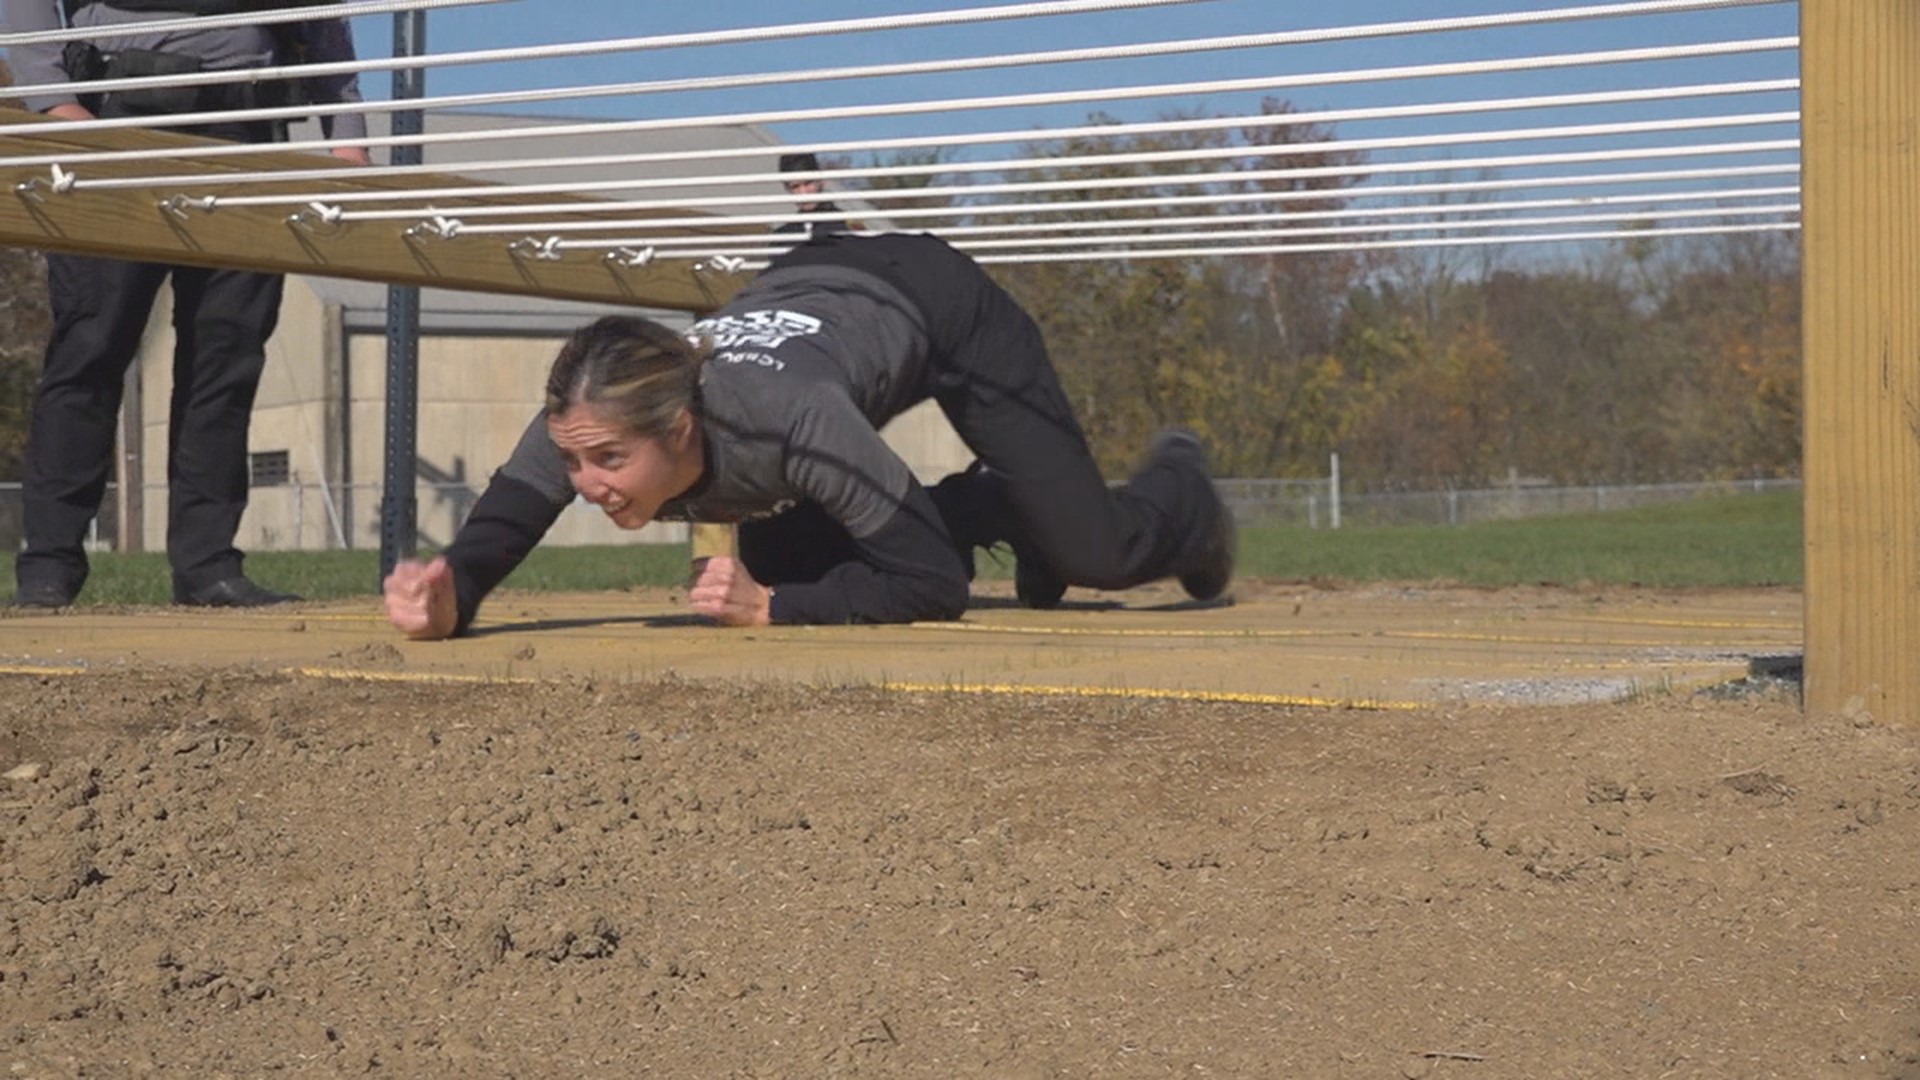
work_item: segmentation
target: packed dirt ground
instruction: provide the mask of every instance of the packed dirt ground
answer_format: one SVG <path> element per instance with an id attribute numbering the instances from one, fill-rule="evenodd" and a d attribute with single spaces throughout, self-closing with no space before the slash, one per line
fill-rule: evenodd
<path id="1" fill-rule="evenodd" d="M 1804 715 L 1789 685 L 1645 694 L 1616 704 L 1458 704 L 1378 711 L 1154 699 L 945 693 L 660 677 L 473 682 L 316 677 L 260 666 L 133 666 L 102 675 L 0 675 L 0 1068 L 13 1077 L 148 1075 L 1118 1077 L 1173 1075 L 1500 1080 L 1555 1077 L 1920 1078 L 1920 734 L 1866 715 Z"/>

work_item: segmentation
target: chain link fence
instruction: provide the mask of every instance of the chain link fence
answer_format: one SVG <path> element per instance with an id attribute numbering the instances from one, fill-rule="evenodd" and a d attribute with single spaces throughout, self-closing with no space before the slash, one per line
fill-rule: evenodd
<path id="1" fill-rule="evenodd" d="M 1798 478 L 1632 485 L 1547 486 L 1522 483 L 1488 488 L 1379 493 L 1345 493 L 1330 479 L 1223 479 L 1218 485 L 1243 526 L 1275 525 L 1317 529 L 1347 526 L 1438 524 L 1447 525 L 1622 509 L 1708 497 L 1800 490 Z M 333 486 L 294 480 L 254 489 L 239 545 L 246 550 L 304 550 L 378 547 L 379 491 L 377 485 Z M 444 545 L 477 500 L 481 492 L 467 484 L 421 484 L 417 490 L 424 541 Z M 0 550 L 18 550 L 22 536 L 20 484 L 0 482 Z M 118 501 L 111 486 L 87 542 L 96 551 L 119 547 Z M 590 526 L 552 536 L 555 543 L 606 543 L 619 539 Z M 150 506 L 165 507 L 165 485 L 150 485 L 144 495 Z M 681 530 L 660 530 L 655 537 L 670 542 L 685 536 Z M 162 536 L 147 536 L 147 548 L 158 551 L 163 545 Z"/>
<path id="2" fill-rule="evenodd" d="M 1478 522 L 1618 510 L 1711 497 L 1800 490 L 1800 479 L 1763 479 L 1632 485 L 1551 486 L 1521 483 L 1478 489 L 1450 489 L 1378 493 L 1342 493 L 1334 480 L 1227 479 L 1218 484 L 1242 525 L 1285 525 L 1309 528 L 1335 528 L 1345 525 L 1460 525 Z"/>

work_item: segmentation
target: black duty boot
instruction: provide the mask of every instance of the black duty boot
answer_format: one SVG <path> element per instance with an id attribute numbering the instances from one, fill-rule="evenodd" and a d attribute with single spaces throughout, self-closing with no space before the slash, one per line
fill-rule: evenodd
<path id="1" fill-rule="evenodd" d="M 973 549 L 991 550 L 1003 543 L 1013 551 L 1015 560 L 1015 591 L 1024 606 L 1040 609 L 1057 608 L 1067 586 L 1043 557 L 1021 540 L 1006 493 L 1005 477 L 976 460 L 963 472 L 947 476 L 929 491 L 972 576 Z"/>
<path id="2" fill-rule="evenodd" d="M 1207 495 L 1216 508 L 1206 526 L 1207 532 L 1199 553 L 1177 571 L 1176 575 L 1182 587 L 1194 600 L 1211 601 L 1222 595 L 1230 585 L 1237 553 L 1237 526 L 1231 510 L 1220 496 L 1211 479 L 1206 450 L 1198 435 L 1176 428 L 1156 435 L 1149 449 L 1149 460 L 1176 462 L 1196 473 L 1207 488 Z"/>
<path id="3" fill-rule="evenodd" d="M 70 606 L 78 595 L 78 587 L 53 578 L 29 578 L 18 583 L 11 602 L 15 607 L 51 609 Z"/>
<path id="4" fill-rule="evenodd" d="M 1212 527 L 1212 534 L 1203 557 L 1191 568 L 1177 577 L 1183 588 L 1195 600 L 1212 601 L 1225 593 L 1232 579 L 1237 549 L 1237 527 L 1231 509 L 1222 501 Z"/>
<path id="5" fill-rule="evenodd" d="M 275 592 L 264 588 L 242 575 L 235 575 L 197 587 L 189 588 L 176 581 L 174 591 L 174 602 L 181 605 L 207 607 L 238 608 L 260 607 L 299 601 L 302 597 L 292 594 Z"/>

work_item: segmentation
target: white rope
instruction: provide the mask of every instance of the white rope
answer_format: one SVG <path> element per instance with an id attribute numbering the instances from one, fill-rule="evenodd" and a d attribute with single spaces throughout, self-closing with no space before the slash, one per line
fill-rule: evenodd
<path id="1" fill-rule="evenodd" d="M 1417 195 L 1447 196 L 1528 188 L 1579 187 L 1786 176 L 1798 177 L 1798 165 L 1781 165 L 1577 175 L 1558 177 L 1417 183 L 1328 190 L 1290 190 L 1259 192 L 1257 196 L 1236 192 L 1115 199 L 981 204 L 888 209 L 884 215 L 895 224 L 946 218 L 973 218 L 1017 215 L 1084 214 L 1205 206 L 1341 199 L 1350 204 L 1384 198 L 1404 198 Z M 710 214 L 650 217 L 643 220 L 602 222 L 609 227 L 710 227 L 720 222 L 729 226 L 758 224 L 775 225 L 806 217 L 790 212 L 730 215 L 721 220 Z M 1798 192 L 1798 185 L 1774 188 L 1723 188 L 1697 193 L 1697 198 L 1737 198 L 1753 194 Z M 580 244 L 622 243 L 641 247 L 653 241 L 654 233 L 643 236 L 562 242 L 562 248 Z M 1636 195 L 1571 197 L 1542 203 L 1584 205 L 1636 199 Z M 477 234 L 512 231 L 512 226 L 474 226 Z M 1090 225 L 1105 219 L 1088 216 L 1080 221 Z M 1363 212 L 1349 204 L 1348 212 Z"/>
<path id="2" fill-rule="evenodd" d="M 1798 222 L 1775 222 L 1744 225 L 1659 227 L 1490 236 L 1416 238 L 1394 241 L 1345 241 L 1311 244 L 1288 243 L 1208 246 L 1167 249 L 1117 249 L 1096 246 L 1080 252 L 1042 252 L 978 255 L 975 260 L 984 265 L 1142 260 L 1146 259 L 1240 257 L 1263 255 L 1293 255 L 1456 247 L 1495 247 L 1510 245 L 1604 241 L 1635 241 L 1652 238 L 1794 232 L 1801 228 Z M 700 264 L 721 260 L 743 272 L 765 269 L 767 263 L 735 253 L 694 252 L 671 256 Z M 771 257 L 788 250 L 785 245 L 771 245 L 757 255 Z M 968 245 L 956 245 L 959 250 L 970 251 Z"/>
<path id="3" fill-rule="evenodd" d="M 549 46 L 515 47 L 462 52 L 246 69 L 248 74 L 261 78 L 313 77 L 543 59 L 564 59 L 602 54 L 701 45 L 759 42 L 789 38 L 920 27 L 993 22 L 1035 17 L 1196 3 L 1204 0 L 1056 0 L 1049 2 L 935 12 L 749 28 L 741 30 L 606 39 Z M 173 76 L 149 76 L 96 81 L 95 86 L 102 91 L 110 91 L 208 84 L 233 80 L 229 71 Z M 30 85 L 11 89 L 19 97 L 60 91 L 67 83 Z M 11 43 L 0 36 L 0 47 Z"/>
<path id="4" fill-rule="evenodd" d="M 1591 214 L 1532 215 L 1508 217 L 1454 214 L 1442 220 L 1380 224 L 1289 225 L 1255 229 L 1165 229 L 1172 222 L 1142 217 L 1098 224 L 1150 230 L 1099 236 L 1028 236 L 995 239 L 974 236 L 968 229 L 940 230 L 936 235 L 970 251 L 1040 249 L 1078 246 L 1183 243 L 1199 240 L 1268 239 L 1313 236 L 1383 237 L 1399 234 L 1473 229 L 1476 235 L 1551 226 L 1708 219 L 1730 222 L 1735 219 L 1799 214 L 1798 202 L 1748 207 L 1714 207 L 1637 212 L 1625 211 Z M 639 245 L 669 256 L 675 248 L 696 248 L 694 254 L 710 254 L 720 250 L 761 249 L 768 246 L 770 239 L 765 232 L 756 234 L 662 237 Z M 571 242 L 550 238 L 539 243 L 546 252 L 619 250 L 637 245 L 602 241 Z M 1085 221 L 1033 227 L 1037 231 L 1059 232 L 1070 228 L 1081 232 Z M 1216 225 L 1225 219 L 1199 219 Z M 1445 213 L 1429 206 L 1425 213 Z M 873 230 L 852 230 L 870 236 Z M 1268 215 L 1265 220 L 1285 220 Z"/>
<path id="5" fill-rule="evenodd" d="M 502 3 L 507 0 L 342 0 L 317 13 L 312 6 L 247 11 L 225 15 L 195 16 L 21 33 L 0 33 L 0 48 L 83 40 L 105 40 L 121 36 L 155 34 L 310 21 L 320 18 L 348 18 L 389 13 Z M 9 93 L 19 93 L 22 88 L 9 88 Z"/>
<path id="6" fill-rule="evenodd" d="M 418 200 L 475 195 L 495 197 L 602 189 L 632 191 L 772 183 L 801 178 L 896 178 L 958 174 L 1304 156 L 1570 138 L 1586 138 L 1788 124 L 1799 120 L 1795 111 L 1654 120 L 1316 142 L 1232 146 L 1182 150 L 984 160 L 899 166 L 874 166 L 833 171 L 807 171 L 637 178 L 614 182 L 472 187 L 404 193 L 406 198 Z M 107 190 L 161 186 L 200 187 L 211 185 L 227 187 L 250 180 L 276 182 L 275 174 L 266 171 L 238 180 L 232 176 L 132 177 L 74 181 L 78 190 Z M 322 192 L 220 199 L 220 205 L 299 205 L 319 198 L 334 203 L 393 200 L 395 193 L 383 192 L 338 199 Z"/>
<path id="7" fill-rule="evenodd" d="M 1388 106 L 1033 129 L 1016 129 L 960 135 L 878 138 L 847 142 L 781 144 L 780 153 L 833 153 L 1045 142 L 1078 138 L 1110 139 L 1158 134 L 1233 131 L 1496 112 L 1622 104 L 1798 91 L 1798 78 L 1735 82 Z M 768 147 L 726 147 L 709 150 L 653 151 L 540 158 L 462 160 L 458 168 L 470 174 L 553 168 L 573 168 L 766 158 Z M 211 157 L 256 152 L 257 146 L 215 145 L 186 152 L 173 148 L 0 158 L 0 167 L 36 167 L 60 162 L 74 167 L 93 163 Z M 223 173 L 217 180 L 224 186 L 339 179 L 338 166 L 312 169 Z M 520 194 L 590 193 L 627 187 L 624 181 L 595 180 L 511 185 Z M 89 183 L 103 189 L 116 183 L 149 186 L 195 185 L 210 182 L 204 174 L 163 174 Z M 424 188 L 409 192 L 415 198 L 445 198 L 500 194 L 503 185 L 488 183 L 459 187 Z M 297 205 L 323 195 L 293 194 L 223 200 L 229 205 Z M 442 170 L 434 166 L 363 166 L 353 174 L 362 179 Z M 323 196 L 352 201 L 386 199 L 380 192 Z M 825 171 L 807 174 L 831 181 L 841 173 Z"/>
<path id="8" fill-rule="evenodd" d="M 1629 222 L 1772 216 L 1799 213 L 1797 202 L 1738 209 L 1706 208 L 1638 214 L 1628 212 L 1552 215 L 1498 219 L 1473 218 L 1451 221 L 1398 223 L 1390 228 L 1362 224 L 1246 229 L 1217 229 L 1135 233 L 1097 239 L 1101 243 L 1128 244 L 1154 244 L 1243 239 L 1275 239 L 1304 236 L 1389 236 L 1397 234 L 1472 229 L 1491 236 L 1501 231 L 1570 225 L 1579 226 Z M 1086 246 L 1087 237 L 980 238 L 966 242 L 969 251 L 997 251 Z"/>
<path id="9" fill-rule="evenodd" d="M 1404 241 L 1226 246 L 1157 250 L 1069 253 L 1038 253 L 1015 255 L 983 255 L 976 261 L 989 265 L 1073 262 L 1083 262 L 1095 257 L 1119 261 L 1172 258 L 1241 257 L 1260 255 L 1290 255 L 1473 246 L 1490 247 L 1511 244 L 1574 243 L 1598 241 L 1635 241 L 1649 238 L 1799 231 L 1799 224 L 1783 222 L 1730 227 L 1690 226 L 1667 228 L 1573 232 L 1488 238 L 1474 237 L 1413 239 Z M 764 269 L 765 263 L 745 263 L 743 269 Z"/>
<path id="10" fill-rule="evenodd" d="M 1281 211 L 1260 213 L 1154 216 L 1119 218 L 1080 218 L 1069 222 L 955 226 L 937 230 L 942 237 L 985 237 L 1067 229 L 1096 232 L 1151 224 L 1157 228 L 1237 224 L 1255 225 L 1277 221 L 1383 219 L 1439 215 L 1455 225 L 1524 210 L 1633 206 L 1714 199 L 1799 197 L 1799 188 L 1793 184 L 1706 192 L 1670 192 L 1624 195 L 1511 200 L 1489 203 L 1447 204 Z M 1767 212 L 1747 205 L 1722 205 L 1704 210 L 1740 215 Z M 1670 216 L 1683 211 L 1654 211 L 1651 216 Z M 571 247 L 571 242 L 562 242 L 561 248 Z"/>
<path id="11" fill-rule="evenodd" d="M 1228 170 L 1205 173 L 1112 177 L 1091 177 L 1067 180 L 860 191 L 859 196 L 868 201 L 980 196 L 992 194 L 1084 191 L 1131 187 L 1180 186 L 1229 181 L 1239 184 L 1310 179 L 1427 172 L 1443 173 L 1510 167 L 1795 151 L 1800 147 L 1797 138 L 1726 143 L 1495 156 L 1465 159 L 1438 159 L 1272 170 Z M 742 205 L 791 204 L 791 196 L 739 194 L 729 196 L 595 201 L 590 207 L 597 212 L 685 209 Z M 577 203 L 460 207 L 457 213 L 468 218 L 542 214 L 573 215 L 583 208 Z M 422 213 L 416 208 L 345 211 L 341 216 L 344 221 L 413 220 Z M 537 225 L 539 230 L 596 229 L 623 224 L 610 221 L 559 221 Z M 646 220 L 623 223 L 630 227 L 646 227 Z M 1331 197 L 1342 193 L 1329 189 L 1321 197 Z"/>
<path id="12" fill-rule="evenodd" d="M 1750 198 L 1798 197 L 1798 186 L 1780 185 L 1704 192 L 1674 192 L 1498 201 L 1493 203 L 1429 204 L 1169 216 L 1143 215 L 1104 218 L 1085 216 L 1065 221 L 942 227 L 931 230 L 946 239 L 1043 234 L 1072 230 L 1084 233 L 1151 227 L 1157 229 L 1333 220 L 1346 222 L 1413 217 L 1442 217 L 1445 224 L 1459 225 L 1506 220 L 1501 216 L 1524 210 L 1591 208 Z M 555 250 L 598 250 L 623 247 L 669 247 L 732 243 L 762 244 L 766 238 L 764 232 L 727 235 L 697 234 L 562 240 L 553 246 Z M 823 214 L 768 215 L 762 219 L 727 218 L 727 225 L 776 224 L 792 221 L 840 219 L 845 215 Z M 1798 205 L 1761 208 L 1723 204 L 1698 211 L 1695 216 L 1718 214 L 1745 215 L 1796 210 Z M 1681 212 L 1648 210 L 1624 218 L 1664 217 Z M 1078 204 L 1043 204 L 1058 211 Z M 943 212 L 950 217 L 962 212 L 950 209 Z M 1243 196 L 1232 196 L 1235 202 L 1249 201 Z"/>
<path id="13" fill-rule="evenodd" d="M 563 240 L 561 232 L 603 234 L 612 229 L 660 229 L 676 212 L 687 225 L 735 227 L 765 219 L 782 221 L 811 216 L 826 219 L 836 214 L 692 215 L 696 207 L 791 206 L 792 196 L 743 194 L 547 204 L 531 202 L 437 210 L 426 200 L 477 195 L 492 198 L 570 192 L 711 188 L 795 179 L 796 175 L 829 179 L 885 179 L 1046 170 L 1060 176 L 1066 170 L 1107 166 L 1197 165 L 1221 160 L 1390 151 L 1548 139 L 1606 138 L 1795 123 L 1796 112 L 1771 112 L 1508 129 L 1269 146 L 1243 145 L 1176 151 L 1149 151 L 891 166 L 878 166 L 800 174 L 763 172 L 524 185 L 480 185 L 399 192 L 292 195 L 169 196 L 161 206 L 184 222 L 196 211 L 212 211 L 221 206 L 299 204 L 305 208 L 295 217 L 342 227 L 355 222 L 406 221 L 408 236 L 517 235 L 507 249 L 519 259 L 563 259 L 568 250 L 603 250 L 608 265 L 634 269 L 654 259 L 656 250 L 688 248 L 672 257 L 738 261 L 740 256 L 784 251 L 789 241 L 745 234 L 664 236 L 621 242 L 602 235 L 580 240 Z M 1417 240 L 1387 243 L 1378 238 L 1408 233 L 1468 230 L 1489 234 L 1572 225 L 1719 218 L 1717 227 L 1650 229 L 1528 237 L 1525 242 L 1715 233 L 1747 230 L 1727 227 L 1736 218 L 1797 213 L 1797 206 L 1781 203 L 1689 209 L 1671 206 L 1653 209 L 1652 204 L 1715 199 L 1768 198 L 1768 188 L 1538 199 L 1493 204 L 1317 209 L 1265 215 L 1244 213 L 1179 218 L 1149 217 L 1122 220 L 958 226 L 943 233 L 984 253 L 983 261 L 1061 261 L 1072 258 L 1167 257 L 1180 252 L 1112 253 L 1111 248 L 1136 245 L 1157 250 L 1169 244 L 1189 245 L 1184 255 L 1203 258 L 1216 249 L 1191 247 L 1197 243 L 1228 239 L 1250 241 L 1308 237 L 1362 237 L 1362 246 L 1419 247 Z M 1217 194 L 1159 194 L 1131 199 L 1099 199 L 1033 203 L 1035 213 L 1083 214 L 1093 205 L 1153 207 L 1231 203 L 1245 205 L 1310 199 L 1326 203 L 1401 197 L 1422 189 L 1433 191 L 1501 190 L 1495 183 L 1511 188 L 1569 186 L 1576 178 L 1534 177 L 1450 184 L 1374 184 L 1366 181 L 1425 172 L 1440 174 L 1507 167 L 1528 168 L 1575 163 L 1798 151 L 1797 139 L 1777 139 L 1681 146 L 1622 148 L 1561 153 L 1486 156 L 1477 159 L 1366 162 L 1356 165 L 1122 176 L 857 191 L 848 194 L 880 203 L 948 197 L 966 201 L 992 195 L 1101 192 L 1127 188 L 1174 189 L 1220 183 L 1238 184 L 1242 190 Z M 742 114 L 585 123 L 461 133 L 450 132 L 356 140 L 318 140 L 282 145 L 278 149 L 321 149 L 349 145 L 431 145 L 441 143 L 482 144 L 507 139 L 595 136 L 736 124 L 764 124 L 1097 102 L 1178 95 L 1235 93 L 1372 81 L 1553 70 L 1588 65 L 1672 61 L 1794 49 L 1798 39 L 1778 36 L 1745 41 L 1679 45 L 1314 73 L 1045 93 L 1003 95 L 924 102 L 895 102 L 847 108 L 771 110 Z M 1764 5 L 1788 0 L 1646 0 L 1553 11 L 1343 27 L 1324 30 L 1209 38 L 1166 43 L 1021 53 L 958 60 L 827 68 L 777 74 L 761 73 L 511 93 L 567 97 L 772 84 L 1084 61 L 1373 36 L 1671 11 L 1692 11 Z M 1444 102 L 1396 108 L 1324 110 L 1317 113 L 1245 117 L 1212 117 L 1197 121 L 1162 121 L 1139 125 L 1088 125 L 1056 131 L 988 132 L 942 138 L 894 138 L 805 147 L 821 153 L 853 148 L 969 145 L 1068 137 L 1111 138 L 1125 132 L 1223 130 L 1441 115 L 1592 104 L 1615 104 L 1741 93 L 1791 92 L 1798 80 L 1775 79 L 1692 87 L 1533 96 L 1500 101 Z M 162 186 L 204 190 L 211 183 L 230 191 L 248 184 L 339 179 L 338 170 L 304 170 L 187 177 L 119 177 L 88 180 L 73 171 L 88 162 L 85 154 L 0 160 L 0 166 L 30 160 L 53 167 L 53 183 L 37 180 L 20 187 L 23 197 L 38 198 L 28 187 L 50 192 Z M 686 151 L 559 157 L 529 161 L 460 163 L 460 168 L 541 168 L 758 157 L 797 150 L 799 146 L 734 147 L 703 154 Z M 543 50 L 508 49 L 380 61 L 358 66 L 363 70 L 393 69 L 493 59 L 526 59 Z M 1603 174 L 1588 179 L 1595 184 L 1626 183 L 1629 176 L 1705 177 L 1791 173 L 1793 166 L 1754 166 L 1747 168 Z M 937 218 L 996 216 L 1016 212 L 1007 205 L 963 205 L 898 208 L 894 216 Z M 1197 0 L 1081 0 L 1077 3 L 1016 5 L 992 11 L 1047 9 L 1111 10 L 1192 2 Z M 1363 181 L 1354 187 L 1268 192 L 1243 188 L 1264 182 L 1298 183 L 1323 177 Z M 320 110 L 305 108 L 212 113 L 168 118 L 181 123 L 214 118 L 236 120 L 261 114 L 311 115 Z M 121 122 L 34 125 L 35 134 L 113 126 L 154 127 L 158 118 L 145 117 Z M 597 212 L 661 209 L 669 214 L 635 221 L 578 220 L 583 208 Z M 1513 216 L 1513 210 L 1588 208 L 1605 205 L 1639 207 L 1615 213 Z M 433 101 L 498 102 L 501 95 L 461 95 L 451 98 L 379 103 L 382 108 L 418 109 Z M 684 44 L 691 39 L 736 34 L 779 34 L 792 26 L 639 39 Z M 452 5 L 467 0 L 369 0 L 387 10 Z M 578 50 L 565 56 L 623 50 L 623 43 L 593 42 L 545 49 Z M 487 224 L 487 217 L 564 214 L 563 221 Z M 355 211 L 343 204 L 361 200 L 394 203 L 403 198 L 414 205 Z M 357 170 L 354 177 L 416 173 L 426 167 Z M 979 23 L 979 11 L 933 13 L 931 18 Z M 310 78 L 331 65 L 308 65 L 279 72 L 291 77 Z M 182 85 L 192 79 L 125 80 L 126 85 Z M 821 26 L 892 21 L 884 19 L 799 24 L 815 34 Z M 1241 254 L 1273 247 L 1254 243 L 1222 249 L 1220 254 Z M 1295 243 L 1272 248 L 1274 253 L 1294 253 L 1317 248 Z M 166 150 L 104 154 L 103 161 L 136 152 L 158 159 Z M 246 78 L 270 77 L 278 68 L 244 72 Z M 232 81 L 234 73 L 215 73 L 207 81 Z M 257 148 L 222 146 L 218 151 L 246 153 Z M 1078 236 L 1036 236 L 1073 228 Z M 1489 238 L 1477 235 L 1460 242 L 1486 244 Z M 341 113 L 362 110 L 362 106 L 329 107 Z M 1775 194 L 1792 194 L 1796 188 L 1771 188 Z M 1048 249 L 1083 248 L 1078 253 Z M 291 9 L 311 16 L 311 9 Z"/>
<path id="14" fill-rule="evenodd" d="M 1647 0 L 1643 2 L 1502 15 L 1375 24 L 1326 30 L 1291 31 L 1154 43 L 917 62 L 594 85 L 538 90 L 477 93 L 339 105 L 251 110 L 224 114 L 228 120 L 279 120 L 352 111 L 372 112 L 490 107 L 596 97 L 736 88 L 836 80 L 981 70 L 996 67 L 1028 67 L 1048 64 L 1137 58 L 1426 32 L 1528 24 L 1658 12 L 1685 11 L 1788 0 Z M 234 81 L 230 72 L 101 82 L 102 90 L 149 85 L 176 85 L 178 80 Z M 259 69 L 249 77 L 274 77 L 263 73 L 282 69 Z M 308 75 L 323 73 L 317 65 L 303 69 Z M 28 95 L 46 88 L 30 87 L 18 92 Z M 200 122 L 208 114 L 182 114 Z"/>
<path id="15" fill-rule="evenodd" d="M 1220 80 L 827 108 L 764 110 L 746 113 L 552 125 L 542 127 L 375 137 L 357 140 L 305 140 L 279 144 L 281 150 L 327 150 L 345 146 L 422 146 L 456 142 L 464 144 L 510 140 L 615 134 L 731 125 L 768 124 L 1091 103 L 1171 96 L 1260 92 L 1307 86 L 1319 87 L 1362 82 L 1551 70 L 1582 66 L 1727 56 L 1797 48 L 1796 36 L 1677 46 L 1666 46 L 1525 57 Z M 154 126 L 154 121 L 205 122 L 215 117 L 231 121 L 285 110 L 252 110 L 163 117 L 138 117 L 121 120 L 65 121 L 36 125 L 36 134 L 51 134 L 90 128 Z"/>
<path id="16" fill-rule="evenodd" d="M 1457 237 L 1412 238 L 1400 240 L 1355 240 L 1315 243 L 1222 245 L 1171 249 L 1132 249 L 1116 247 L 1109 238 L 1092 239 L 1084 250 L 1071 252 L 1026 252 L 1007 254 L 984 253 L 976 258 L 982 264 L 1004 264 L 1164 258 L 1198 258 L 1370 251 L 1469 246 L 1492 247 L 1508 244 L 1565 243 L 1605 240 L 1636 240 L 1659 237 L 1721 235 L 1798 231 L 1799 222 L 1785 222 L 1633 228 L 1528 234 L 1503 234 Z M 764 269 L 767 262 L 754 260 L 775 256 L 789 250 L 790 244 L 769 236 L 762 248 L 752 251 L 701 250 L 657 255 L 644 255 L 634 261 L 645 266 L 661 258 L 711 265 L 724 261 L 728 267 L 744 271 Z M 975 246 L 962 243 L 955 248 L 971 253 Z"/>

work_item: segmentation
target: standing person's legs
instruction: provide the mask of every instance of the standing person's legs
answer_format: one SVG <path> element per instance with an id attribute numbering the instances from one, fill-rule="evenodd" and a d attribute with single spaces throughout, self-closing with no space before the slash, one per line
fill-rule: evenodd
<path id="1" fill-rule="evenodd" d="M 125 374 L 136 351 L 157 291 L 169 272 L 166 266 L 92 257 L 49 254 L 47 258 L 49 295 L 54 321 L 43 372 L 33 397 L 23 488 L 25 548 L 15 562 L 20 601 L 46 605 L 70 602 L 87 578 L 88 562 L 81 543 L 99 509 L 109 477 Z"/>
<path id="2" fill-rule="evenodd" d="M 278 275 L 242 271 L 179 268 L 174 275 L 176 348 L 169 434 L 169 513 L 167 545 L 177 597 L 241 576 L 242 555 L 233 543 L 248 496 L 248 425 L 265 360 L 264 347 L 277 322 L 284 280 Z"/>

